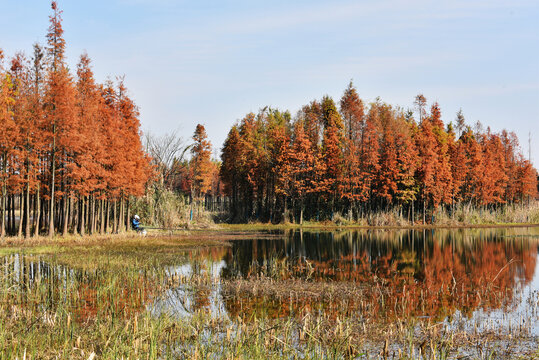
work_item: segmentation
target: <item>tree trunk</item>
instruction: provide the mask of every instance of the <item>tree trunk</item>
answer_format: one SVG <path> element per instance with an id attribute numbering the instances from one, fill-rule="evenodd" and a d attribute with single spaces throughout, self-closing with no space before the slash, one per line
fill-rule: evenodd
<path id="1" fill-rule="evenodd" d="M 100 234 L 103 234 L 104 232 L 105 227 L 103 226 L 105 225 L 104 218 L 104 199 L 100 199 L 100 210 L 99 208 L 100 216 Z"/>
<path id="2" fill-rule="evenodd" d="M 10 225 L 10 232 L 13 236 L 15 233 L 15 196 L 13 193 L 10 197 L 11 199 L 10 210 L 11 214 Z"/>
<path id="3" fill-rule="evenodd" d="M 76 233 L 77 232 L 77 228 L 75 222 L 75 207 L 76 205 L 75 198 L 73 195 L 69 197 L 68 202 L 68 223 L 72 233 Z"/>
<path id="4" fill-rule="evenodd" d="M 118 231 L 118 226 L 117 207 L 116 200 L 114 200 L 112 205 L 113 207 L 113 222 L 112 227 L 113 227 L 112 231 L 113 233 L 117 233 Z"/>
<path id="5" fill-rule="evenodd" d="M 126 228 L 126 232 L 129 228 L 130 212 L 129 199 L 128 197 L 126 204 L 126 217 L 124 219 L 124 223 Z"/>
<path id="6" fill-rule="evenodd" d="M 55 138 L 54 136 L 53 141 L 52 161 L 51 168 L 51 172 L 52 176 L 51 183 L 51 195 L 49 209 L 49 223 L 48 236 L 53 238 L 54 234 L 54 209 L 55 209 L 54 205 L 55 201 L 54 202 L 55 190 L 55 153 L 54 149 L 55 145 Z"/>
<path id="7" fill-rule="evenodd" d="M 108 234 L 110 227 L 111 229 L 110 220 L 110 200 L 107 200 L 106 203 L 106 223 L 105 230 Z"/>
<path id="8" fill-rule="evenodd" d="M 91 229 L 92 233 L 97 233 L 97 228 L 99 220 L 99 212 L 98 201 L 100 201 L 96 199 L 95 195 L 96 194 L 92 195 L 92 202 L 93 200 L 92 210 L 93 214 L 92 217 Z"/>
<path id="9" fill-rule="evenodd" d="M 25 197 L 25 204 L 24 221 L 24 225 L 25 229 L 24 234 L 25 234 L 25 238 L 29 238 L 30 236 L 30 193 L 29 178 L 26 186 Z"/>
<path id="10" fill-rule="evenodd" d="M 426 211 L 426 203 L 424 199 L 423 201 L 423 225 L 425 225 Z"/>
<path id="11" fill-rule="evenodd" d="M 411 224 L 412 226 L 415 225 L 415 216 L 414 205 L 415 201 L 412 200 L 411 207 Z"/>
<path id="12" fill-rule="evenodd" d="M 64 196 L 63 203 L 63 209 L 62 226 L 63 224 L 62 235 L 65 236 L 66 236 L 68 231 L 68 213 L 69 209 L 68 198 L 69 198 L 66 193 Z"/>
<path id="13" fill-rule="evenodd" d="M 120 199 L 120 208 L 118 222 L 119 228 L 119 232 L 123 232 L 125 231 L 124 224 L 124 202 L 123 195 Z"/>
<path id="14" fill-rule="evenodd" d="M 86 197 L 85 196 L 81 196 L 79 202 L 80 203 L 79 210 L 79 218 L 80 228 L 79 232 L 81 236 L 84 236 L 85 234 L 85 201 Z"/>
<path id="15" fill-rule="evenodd" d="M 6 233 L 6 187 L 4 183 L 2 185 L 2 195 L 0 201 L 1 212 L 0 227 L 0 237 L 5 237 Z"/>
<path id="16" fill-rule="evenodd" d="M 91 204 L 91 199 L 90 195 L 89 195 L 85 197 L 85 214 L 84 212 L 85 217 L 85 221 L 86 229 L 85 228 L 86 233 L 91 234 L 91 220 L 90 216 Z"/>
<path id="17" fill-rule="evenodd" d="M 36 192 L 35 196 L 35 200 L 34 221 L 34 236 L 39 236 L 40 227 L 41 213 L 40 184 L 38 183 Z"/>
<path id="18" fill-rule="evenodd" d="M 94 235 L 95 231 L 95 199 L 93 195 L 89 195 L 89 205 L 88 209 L 89 213 L 89 233 Z"/>
<path id="19" fill-rule="evenodd" d="M 19 216 L 18 231 L 17 233 L 19 238 L 21 238 L 22 237 L 23 221 L 22 222 L 23 218 L 23 196 L 22 192 L 19 196 Z"/>
<path id="20" fill-rule="evenodd" d="M 97 226 L 99 213 L 98 212 L 98 206 L 97 208 L 98 199 L 97 201 L 95 195 L 92 195 L 92 233 L 96 233 Z"/>
<path id="21" fill-rule="evenodd" d="M 283 217 L 283 222 L 286 223 L 288 222 L 288 217 L 287 201 L 287 197 L 285 194 L 284 198 L 284 202 Z"/>

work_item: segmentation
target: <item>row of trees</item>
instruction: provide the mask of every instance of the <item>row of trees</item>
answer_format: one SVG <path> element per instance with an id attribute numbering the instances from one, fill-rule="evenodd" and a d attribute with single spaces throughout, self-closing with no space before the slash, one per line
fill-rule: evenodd
<path id="1" fill-rule="evenodd" d="M 64 233 L 71 231 L 80 233 L 91 232 L 120 231 L 126 226 L 129 216 L 126 204 L 130 196 L 143 194 L 147 182 L 152 173 L 148 158 L 141 145 L 137 107 L 129 97 L 122 78 L 115 84 L 109 80 L 104 84 L 96 83 L 90 64 L 90 59 L 85 53 L 80 57 L 75 76 L 71 74 L 66 63 L 61 14 L 56 2 L 52 2 L 52 11 L 45 49 L 36 43 L 30 60 L 20 53 L 6 61 L 0 51 L 0 182 L 1 189 L 0 220 L 0 233 L 3 237 L 7 233 L 29 236 L 45 233 L 51 236 L 57 231 Z"/>
<path id="2" fill-rule="evenodd" d="M 488 127 L 485 131 L 478 122 L 473 129 L 466 124 L 462 112 L 457 113 L 456 122 L 444 126 L 439 105 L 434 102 L 427 112 L 425 96 L 419 94 L 415 100 L 417 112 L 403 110 L 377 100 L 366 107 L 351 82 L 342 96 L 339 109 L 332 98 L 327 97 L 304 106 L 293 119 L 290 113 L 264 107 L 257 115 L 250 113 L 231 129 L 222 150 L 221 178 L 231 199 L 232 216 L 237 221 L 256 219 L 273 221 L 290 220 L 289 211 L 301 223 L 304 217 L 317 220 L 332 218 L 336 211 L 355 219 L 376 211 L 398 208 L 412 221 L 418 221 L 418 207 L 425 223 L 425 214 L 442 206 L 451 209 L 457 204 L 465 202 L 481 207 L 517 202 L 537 194 L 537 172 L 521 154 L 516 134 L 509 132 L 493 133 Z"/>

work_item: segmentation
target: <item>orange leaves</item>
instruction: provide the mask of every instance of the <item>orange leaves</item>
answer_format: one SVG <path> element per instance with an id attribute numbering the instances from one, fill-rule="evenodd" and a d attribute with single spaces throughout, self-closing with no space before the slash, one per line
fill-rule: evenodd
<path id="1" fill-rule="evenodd" d="M 336 211 L 361 216 L 365 211 L 405 205 L 411 207 L 410 219 L 414 218 L 414 206 L 424 204 L 424 209 L 434 210 L 439 206 L 449 206 L 462 201 L 470 201 L 481 206 L 519 200 L 526 196 L 536 196 L 536 170 L 523 160 L 514 138 L 505 132 L 500 135 L 479 130 L 474 134 L 466 124 L 461 110 L 456 116 L 458 140 L 451 123 L 445 128 L 440 107 L 437 103 L 432 104 L 429 114 L 425 109 L 428 100 L 419 94 L 414 101 L 419 113 L 419 123 L 415 123 L 412 110 L 404 111 L 377 100 L 370 105 L 366 114 L 363 103 L 351 83 L 343 94 L 338 111 L 333 100 L 328 96 L 304 106 L 294 119 L 285 118 L 275 122 L 274 110 L 265 108 L 257 115 L 250 113 L 231 130 L 223 148 L 221 176 L 228 192 L 233 199 L 232 211 L 243 216 L 243 220 L 265 211 L 270 219 L 275 211 L 285 214 L 290 210 L 301 220 L 304 209 L 308 217 L 328 217 Z"/>
<path id="2" fill-rule="evenodd" d="M 522 159 L 517 163 L 517 193 L 520 195 L 521 199 L 528 197 L 532 197 L 533 198 L 537 197 L 537 182 L 538 176 L 537 170 L 533 167 L 529 161 Z"/>
<path id="3" fill-rule="evenodd" d="M 361 200 L 361 193 L 362 175 L 361 158 L 362 142 L 365 131 L 365 125 L 364 106 L 351 81 L 340 102 L 342 117 L 344 121 L 344 133 L 343 166 L 343 172 L 339 191 L 342 197 L 350 201 Z"/>
<path id="4" fill-rule="evenodd" d="M 54 71 L 58 70 L 65 65 L 64 62 L 64 55 L 66 43 L 63 37 L 62 19 L 61 15 L 62 11 L 59 10 L 55 1 L 51 2 L 51 7 L 53 11 L 53 15 L 49 16 L 50 23 L 47 35 L 47 42 L 49 46 L 47 49 L 50 57 L 52 58 L 52 67 Z"/>
<path id="5" fill-rule="evenodd" d="M 317 167 L 315 156 L 312 152 L 312 144 L 305 131 L 303 122 L 299 121 L 294 125 L 293 141 L 290 151 L 289 162 L 287 168 L 290 179 L 290 183 L 291 193 L 303 201 L 307 193 L 314 192 L 315 186 L 314 181 L 316 178 L 315 172 Z"/>
<path id="6" fill-rule="evenodd" d="M 291 196 L 293 177 L 293 172 L 294 170 L 292 165 L 293 151 L 290 145 L 290 136 L 287 132 L 287 130 L 284 126 L 280 126 L 273 129 L 272 133 L 273 143 L 272 149 L 274 150 L 273 158 L 275 159 L 275 173 L 276 177 L 275 182 L 275 193 L 279 195 Z"/>
<path id="7" fill-rule="evenodd" d="M 136 106 L 127 95 L 127 91 L 121 81 L 116 89 L 110 84 L 103 88 L 95 83 L 88 55 L 83 54 L 77 67 L 77 83 L 73 78 L 65 62 L 64 54 L 65 50 L 61 14 L 56 2 L 52 2 L 53 13 L 47 35 L 47 62 L 41 47 L 35 44 L 33 58 L 29 63 L 22 55 L 16 55 L 11 61 L 9 73 L 0 66 L 0 114 L 3 130 L 0 134 L 0 153 L 4 148 L 5 162 L 8 154 L 19 154 L 11 159 L 10 168 L 18 167 L 17 173 L 25 177 L 25 181 L 33 185 L 40 179 L 42 189 L 50 190 L 55 187 L 51 180 L 53 168 L 62 188 L 61 194 L 85 195 L 112 190 L 116 193 L 131 194 L 141 194 L 149 174 L 148 161 L 142 149 L 139 134 L 140 125 Z"/>
<path id="8" fill-rule="evenodd" d="M 18 196 L 21 210 L 18 233 L 23 234 L 21 225 L 25 223 L 25 235 L 30 236 L 30 228 L 34 227 L 32 234 L 38 234 L 48 228 L 50 236 L 61 227 L 66 234 L 69 226 L 84 228 L 83 216 L 87 215 L 95 226 L 95 217 L 85 210 L 84 198 L 88 196 L 92 198 L 88 205 L 94 211 L 97 206 L 94 199 L 124 199 L 131 195 L 143 195 L 147 181 L 152 174 L 148 158 L 144 152 L 140 141 L 138 113 L 137 107 L 129 97 L 122 81 L 116 86 L 111 83 L 101 87 L 95 83 L 88 56 L 84 54 L 77 68 L 77 83 L 66 64 L 61 12 L 53 1 L 53 13 L 47 35 L 47 58 L 40 45 L 34 45 L 33 58 L 29 62 L 19 53 L 12 59 L 8 72 L 0 65 L 0 120 L 2 127 L 0 134 L 0 218 L 5 218 L 6 201 L 11 201 L 12 206 Z M 78 211 L 72 203 L 73 198 L 81 199 Z M 14 233 L 15 216 L 12 212 L 10 232 Z M 5 225 L 3 220 L 0 224 L 0 234 L 5 235 Z M 72 220 L 76 211 L 77 225 Z M 122 213 L 124 202 L 120 201 L 120 208 Z M 42 200 L 49 202 L 44 207 Z"/>
<path id="9" fill-rule="evenodd" d="M 197 198 L 202 195 L 206 194 L 212 189 L 212 171 L 213 169 L 211 159 L 211 144 L 207 139 L 207 135 L 204 126 L 200 124 L 198 124 L 193 136 L 194 144 L 191 150 L 192 154 L 191 164 L 190 166 L 192 183 L 191 184 L 193 195 Z"/>

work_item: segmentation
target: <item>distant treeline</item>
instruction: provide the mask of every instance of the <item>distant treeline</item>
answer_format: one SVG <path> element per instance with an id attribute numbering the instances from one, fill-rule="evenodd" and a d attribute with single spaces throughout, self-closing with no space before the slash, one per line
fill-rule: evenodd
<path id="1" fill-rule="evenodd" d="M 230 197 L 230 210 L 233 221 L 258 220 L 275 222 L 332 219 L 337 212 L 351 220 L 361 218 L 373 212 L 397 208 L 411 222 L 425 222 L 425 215 L 443 207 L 450 212 L 455 205 L 464 203 L 483 208 L 524 201 L 537 195 L 537 172 L 522 154 L 515 134 L 504 130 L 500 133 L 495 133 L 478 123 L 472 128 L 466 124 L 462 112 L 457 113 L 455 121 L 444 126 L 439 105 L 434 102 L 427 112 L 425 96 L 419 94 L 415 100 L 416 111 L 403 110 L 377 100 L 366 107 L 351 82 L 340 101 L 340 109 L 329 96 L 304 106 L 294 118 L 288 113 L 265 107 L 257 114 L 250 113 L 231 129 L 222 150 L 221 178 Z"/>
<path id="2" fill-rule="evenodd" d="M 0 230 L 2 237 L 7 233 L 28 236 L 42 234 L 53 235 L 55 231 L 84 233 L 91 232 L 119 231 L 125 227 L 129 216 L 126 203 L 130 195 L 142 195 L 151 172 L 148 159 L 141 146 L 137 107 L 129 97 L 121 79 L 115 84 L 109 81 L 103 85 L 95 83 L 88 55 L 82 55 L 74 77 L 65 63 L 65 43 L 61 21 L 61 12 L 53 1 L 46 48 L 34 44 L 33 56 L 29 60 L 20 52 L 6 62 L 0 49 L 0 203 Z"/>

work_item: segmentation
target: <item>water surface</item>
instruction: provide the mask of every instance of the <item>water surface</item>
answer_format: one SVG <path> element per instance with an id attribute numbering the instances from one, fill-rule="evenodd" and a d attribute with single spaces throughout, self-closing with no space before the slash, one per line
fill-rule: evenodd
<path id="1" fill-rule="evenodd" d="M 255 317 L 281 318 L 292 317 L 302 318 L 309 313 L 325 314 L 336 319 L 347 317 L 387 323 L 394 321 L 422 321 L 468 332 L 499 332 L 524 334 L 534 342 L 539 335 L 538 316 L 539 268 L 537 262 L 539 227 L 519 228 L 436 230 L 303 231 L 299 230 L 265 232 L 246 240 L 231 241 L 231 246 L 205 248 L 177 254 L 160 263 L 158 254 L 148 265 L 146 257 L 130 256 L 129 250 L 105 252 L 96 257 L 94 266 L 78 265 L 77 254 L 71 254 L 68 259 L 54 254 L 34 256 L 30 253 L 9 255 L 3 258 L 3 277 L 4 297 L 18 297 L 24 302 L 30 303 L 22 294 L 38 284 L 46 284 L 50 291 L 30 306 L 52 309 L 62 302 L 59 289 L 77 292 L 65 306 L 75 309 L 81 321 L 93 317 L 99 311 L 98 302 L 108 301 L 126 316 L 147 311 L 157 316 L 164 313 L 186 318 L 198 312 L 209 312 L 213 317 L 242 318 L 246 321 Z M 131 270 L 122 272 L 122 262 Z"/>

